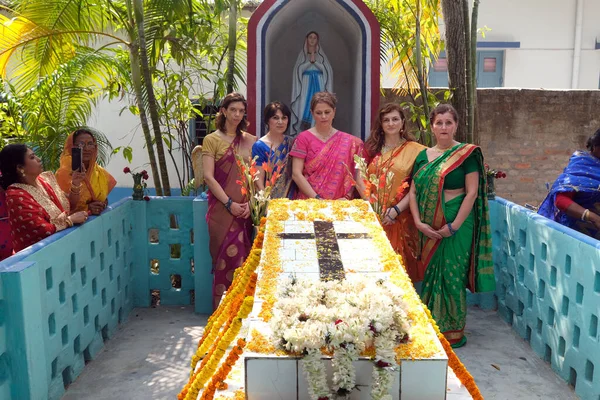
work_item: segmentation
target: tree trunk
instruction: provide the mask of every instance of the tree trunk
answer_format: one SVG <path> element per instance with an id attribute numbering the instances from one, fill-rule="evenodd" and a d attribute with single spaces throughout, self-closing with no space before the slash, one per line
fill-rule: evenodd
<path id="1" fill-rule="evenodd" d="M 419 0 L 417 4 L 415 20 L 416 24 L 416 69 L 418 81 L 423 102 L 423 111 L 427 120 L 429 117 L 430 112 L 429 107 L 428 93 L 424 78 L 423 68 L 423 64 L 421 48 L 421 1 Z M 427 123 L 424 129 L 429 130 Z"/>
<path id="2" fill-rule="evenodd" d="M 165 196 L 170 196 L 171 192 L 163 141 L 158 113 L 157 102 L 153 89 L 152 80 L 147 53 L 144 26 L 144 19 L 143 0 L 134 0 L 134 15 L 138 34 L 139 44 L 140 64 L 143 77 L 143 82 L 147 93 L 148 107 L 152 123 L 154 134 L 154 139 L 158 156 L 158 161 L 160 168 L 160 175 Z"/>
<path id="3" fill-rule="evenodd" d="M 228 43 L 228 61 L 226 81 L 227 92 L 229 93 L 233 92 L 233 88 L 235 76 L 234 75 L 235 55 L 237 40 L 236 32 L 237 18 L 237 0 L 230 0 L 229 24 Z"/>
<path id="4" fill-rule="evenodd" d="M 471 21 L 471 30 L 470 34 L 471 38 L 471 53 L 472 57 L 471 59 L 472 81 L 472 95 L 470 101 L 470 114 L 472 122 L 472 133 L 473 131 L 472 143 L 476 144 L 480 144 L 480 137 L 476 122 L 477 108 L 477 82 L 476 78 L 477 70 L 476 64 L 477 56 L 477 31 L 478 9 L 480 0 L 474 0 Z"/>
<path id="5" fill-rule="evenodd" d="M 449 88 L 453 94 L 452 99 L 452 103 L 458 112 L 459 120 L 459 124 L 455 139 L 463 143 L 466 139 L 467 108 L 466 73 L 466 62 L 465 25 L 462 2 L 464 0 L 443 0 L 441 1 L 445 24 L 446 49 L 448 64 L 448 72 Z"/>
<path id="6" fill-rule="evenodd" d="M 467 102 L 465 130 L 465 141 L 472 144 L 473 134 L 473 117 L 472 113 L 473 91 L 473 75 L 472 62 L 473 58 L 471 42 L 471 30 L 469 10 L 469 0 L 462 0 L 463 13 L 465 46 L 466 50 L 465 52 L 466 56 L 465 60 L 466 64 L 466 80 Z"/>
<path id="7" fill-rule="evenodd" d="M 147 117 L 143 101 L 142 85 L 142 81 L 140 69 L 139 50 L 139 43 L 136 36 L 134 26 L 133 13 L 131 9 L 131 3 L 128 1 L 128 16 L 130 20 L 132 42 L 129 48 L 130 61 L 131 67 L 131 78 L 135 93 L 136 100 L 139 111 L 140 121 L 147 149 L 153 179 L 157 195 L 162 196 L 163 192 L 153 144 Z"/>

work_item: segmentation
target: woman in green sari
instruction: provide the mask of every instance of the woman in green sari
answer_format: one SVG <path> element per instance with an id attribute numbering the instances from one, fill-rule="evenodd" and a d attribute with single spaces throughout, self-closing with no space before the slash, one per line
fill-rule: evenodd
<path id="1" fill-rule="evenodd" d="M 493 291 L 495 287 L 493 272 L 491 240 L 487 200 L 485 192 L 485 177 L 483 156 L 479 146 L 457 142 L 454 138 L 458 123 L 458 115 L 452 106 L 442 103 L 431 112 L 430 119 L 437 146 L 421 151 L 414 162 L 413 181 L 410 192 L 410 208 L 417 228 L 420 232 L 420 250 L 419 261 L 425 269 L 421 298 L 428 307 L 442 332 L 453 347 L 461 347 L 467 342 L 464 333 L 466 317 L 466 286 L 473 292 Z"/>

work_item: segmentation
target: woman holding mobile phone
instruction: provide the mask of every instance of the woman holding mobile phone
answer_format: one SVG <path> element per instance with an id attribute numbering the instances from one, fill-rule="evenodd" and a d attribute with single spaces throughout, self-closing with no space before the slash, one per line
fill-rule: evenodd
<path id="1" fill-rule="evenodd" d="M 116 180 L 103 168 L 96 162 L 98 154 L 96 139 L 90 131 L 85 129 L 78 129 L 67 138 L 60 160 L 60 167 L 56 174 L 57 181 L 64 192 L 69 193 L 70 206 L 75 211 L 88 211 L 93 215 L 98 215 L 106 208 L 108 195 L 116 184 Z"/>
<path id="2" fill-rule="evenodd" d="M 53 173 L 49 171 L 43 172 L 43 167 L 40 159 L 32 150 L 23 144 L 11 144 L 4 147 L 0 153 L 1 186 L 6 192 L 6 202 L 11 230 L 11 236 L 14 249 L 17 252 L 57 232 L 86 221 L 88 215 L 86 211 L 71 212 L 68 199 L 58 185 Z"/>

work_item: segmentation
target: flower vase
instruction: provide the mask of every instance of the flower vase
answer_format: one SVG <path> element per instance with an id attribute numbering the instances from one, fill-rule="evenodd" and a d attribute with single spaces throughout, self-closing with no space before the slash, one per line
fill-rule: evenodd
<path id="1" fill-rule="evenodd" d="M 133 200 L 143 200 L 144 196 L 144 190 L 141 180 L 142 182 L 142 175 L 140 174 L 135 174 L 134 176 L 133 174 L 134 183 L 132 196 Z"/>
<path id="2" fill-rule="evenodd" d="M 496 195 L 495 190 L 495 177 L 488 174 L 487 179 L 487 198 L 490 200 L 494 200 Z"/>

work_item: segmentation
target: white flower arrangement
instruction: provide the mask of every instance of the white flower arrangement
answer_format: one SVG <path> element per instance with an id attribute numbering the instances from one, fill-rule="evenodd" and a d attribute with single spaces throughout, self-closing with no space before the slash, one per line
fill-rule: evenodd
<path id="1" fill-rule="evenodd" d="M 394 349 L 402 340 L 407 340 L 410 328 L 402 292 L 400 288 L 388 281 L 371 279 L 322 281 L 307 280 L 301 281 L 293 278 L 283 283 L 273 310 L 273 316 L 270 322 L 275 346 L 286 351 L 304 355 L 302 362 L 307 380 L 310 395 L 313 400 L 324 400 L 348 395 L 356 388 L 356 374 L 353 363 L 365 349 L 374 348 L 375 352 L 371 399 L 392 399 L 389 393 L 393 382 L 393 373 L 397 366 Z M 333 389 L 328 387 L 321 355 L 322 348 L 332 353 Z"/>

